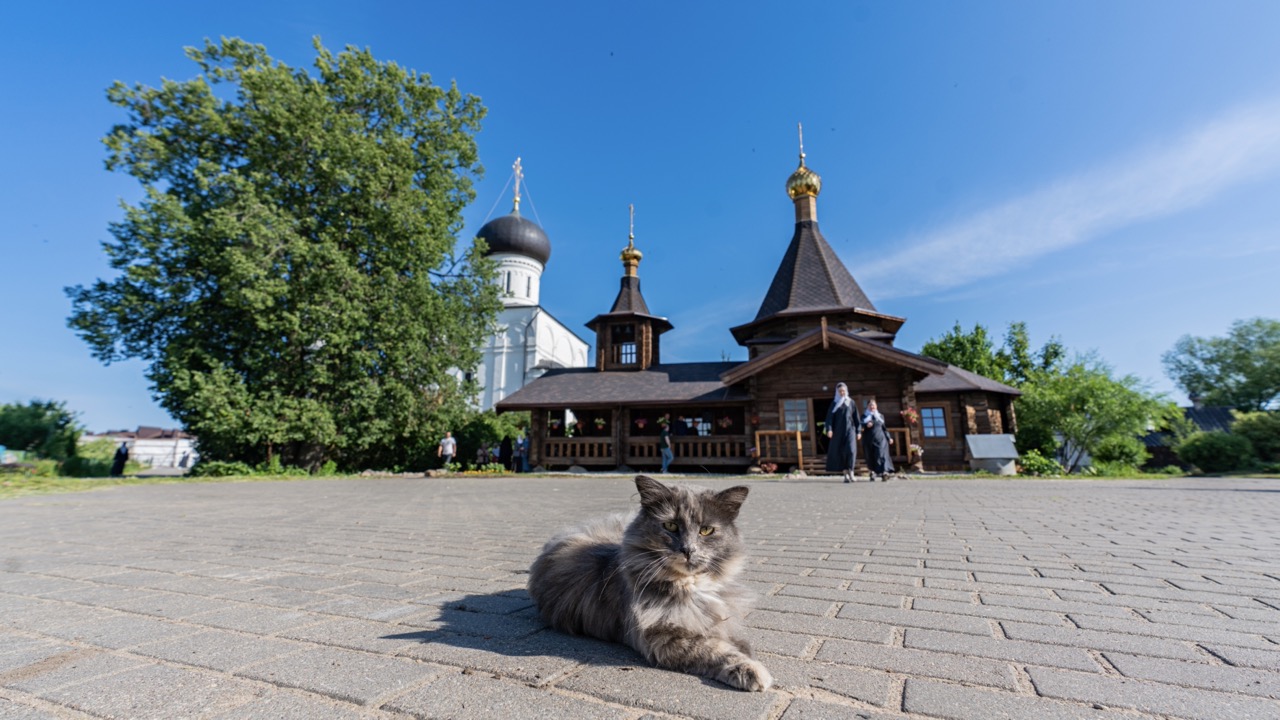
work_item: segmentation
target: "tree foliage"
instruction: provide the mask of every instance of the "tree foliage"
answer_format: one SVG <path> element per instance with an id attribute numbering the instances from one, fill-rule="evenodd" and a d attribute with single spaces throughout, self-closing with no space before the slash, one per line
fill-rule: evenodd
<path id="1" fill-rule="evenodd" d="M 492 266 L 475 245 L 459 255 L 455 246 L 463 208 L 473 197 L 472 178 L 481 173 L 473 137 L 485 112 L 477 97 L 433 85 L 431 79 L 350 47 L 335 56 L 317 41 L 314 74 L 273 60 L 262 46 L 225 38 L 186 52 L 201 70 L 194 80 L 109 88 L 108 99 L 128 114 L 106 137 L 108 169 L 128 173 L 141 183 L 145 196 L 112 225 L 104 247 L 119 277 L 66 289 L 74 304 L 69 322 L 104 363 L 135 357 L 148 362 L 148 377 L 158 401 L 200 440 L 201 454 L 210 460 L 275 461 L 314 468 L 331 458 L 348 467 L 408 465 L 428 456 L 438 434 L 463 418 L 471 388 L 450 372 L 476 367 L 480 348 L 499 307 Z"/>
<path id="2" fill-rule="evenodd" d="M 920 353 L 992 379 L 1017 387 L 1027 382 L 1036 374 L 1060 367 L 1067 352 L 1057 337 L 1050 338 L 1039 350 L 1032 351 L 1028 331 L 1025 322 L 1012 322 L 1008 327 L 1002 347 L 997 348 L 987 329 L 977 322 L 972 331 L 966 332 L 957 320 L 954 328 L 940 338 L 925 343 Z"/>
<path id="3" fill-rule="evenodd" d="M 1115 460 L 1136 454 L 1132 440 L 1153 427 L 1163 427 L 1169 418 L 1182 415 L 1179 409 L 1159 396 L 1149 393 L 1138 379 L 1132 375 L 1114 378 L 1109 367 L 1092 357 L 1077 358 L 1061 372 L 1039 372 L 1023 388 L 1023 394 L 1018 403 L 1018 448 L 1021 453 L 1035 449 L 1046 455 L 1056 455 L 1068 472 L 1075 471 L 1086 456 L 1099 454 Z"/>
<path id="4" fill-rule="evenodd" d="M 31 452 L 41 458 L 62 461 L 76 456 L 78 438 L 84 429 L 77 423 L 75 414 L 68 410 L 63 402 L 33 400 L 25 405 L 15 403 L 0 405 L 0 444 L 10 449 Z"/>
<path id="5" fill-rule="evenodd" d="M 1246 437 L 1233 433 L 1215 431 L 1194 433 L 1175 447 L 1175 452 L 1180 460 L 1193 466 L 1206 473 L 1219 473 L 1248 468 L 1257 461 L 1252 445 Z"/>
<path id="6" fill-rule="evenodd" d="M 1162 358 L 1167 375 L 1190 396 L 1201 398 L 1206 404 L 1233 407 L 1245 411 L 1263 410 L 1280 404 L 1280 321 L 1260 317 L 1233 323 L 1225 337 L 1201 338 L 1188 335 L 1181 337 Z"/>
<path id="7" fill-rule="evenodd" d="M 1236 411 L 1235 420 L 1231 427 L 1231 432 L 1244 437 L 1249 441 L 1257 457 L 1267 462 L 1280 462 L 1280 411 L 1243 413 Z"/>

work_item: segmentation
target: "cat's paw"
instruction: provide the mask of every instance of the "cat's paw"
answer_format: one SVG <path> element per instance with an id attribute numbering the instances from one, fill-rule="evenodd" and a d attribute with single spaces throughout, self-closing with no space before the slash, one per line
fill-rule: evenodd
<path id="1" fill-rule="evenodd" d="M 759 692 L 769 689 L 773 683 L 772 677 L 768 670 L 759 662 L 753 659 L 746 658 L 725 668 L 720 674 L 718 679 L 727 684 L 742 690 L 753 692 Z"/>

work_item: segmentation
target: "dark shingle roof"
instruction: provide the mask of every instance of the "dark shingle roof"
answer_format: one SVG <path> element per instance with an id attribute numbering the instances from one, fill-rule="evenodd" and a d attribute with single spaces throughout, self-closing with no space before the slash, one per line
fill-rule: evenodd
<path id="1" fill-rule="evenodd" d="M 640 278 L 636 276 L 623 275 L 621 279 L 620 290 L 610 311 L 597 316 L 585 325 L 594 331 L 602 320 L 625 317 L 636 317 L 650 320 L 657 331 L 662 333 L 672 329 L 672 325 L 667 318 L 651 314 L 643 297 L 640 290 Z"/>
<path id="2" fill-rule="evenodd" d="M 705 362 L 701 363 L 677 363 L 656 365 L 641 371 L 599 371 L 593 368 L 570 368 L 551 370 L 497 404 L 498 410 L 520 410 L 539 407 L 575 407 L 592 405 L 739 402 L 750 400 L 747 392 L 741 388 L 726 387 L 720 380 L 720 375 L 741 363 L 733 362 Z"/>
<path id="3" fill-rule="evenodd" d="M 796 223 L 795 233 L 755 318 L 759 321 L 784 311 L 836 307 L 875 310 L 874 306 L 821 234 L 816 221 L 804 220 Z"/>
<path id="4" fill-rule="evenodd" d="M 1004 384 L 953 365 L 948 365 L 946 372 L 940 375 L 933 375 L 926 378 L 917 383 L 915 389 L 917 393 L 982 391 L 1014 395 L 1022 395 L 1021 391 Z"/>
<path id="5" fill-rule="evenodd" d="M 1231 407 L 1211 406 L 1209 407 L 1186 407 L 1182 408 L 1185 417 L 1193 423 L 1198 431 L 1213 432 L 1230 432 L 1231 427 L 1235 420 Z M 1164 431 L 1154 431 L 1142 437 L 1144 444 L 1148 447 L 1173 447 L 1174 439 L 1171 433 Z"/>

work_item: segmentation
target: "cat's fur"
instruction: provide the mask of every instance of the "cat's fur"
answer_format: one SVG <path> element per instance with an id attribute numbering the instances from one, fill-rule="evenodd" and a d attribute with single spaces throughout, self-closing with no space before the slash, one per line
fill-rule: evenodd
<path id="1" fill-rule="evenodd" d="M 642 508 L 630 517 L 617 515 L 562 533 L 549 540 L 531 568 L 528 589 L 547 625 L 562 631 L 627 644 L 657 666 L 709 677 L 742 690 L 761 691 L 773 684 L 769 671 L 754 658 L 749 644 L 741 638 L 741 618 L 749 594 L 734 582 L 745 560 L 743 544 L 734 522 L 749 489 L 739 485 L 719 492 L 666 485 L 643 475 L 635 478 Z"/>

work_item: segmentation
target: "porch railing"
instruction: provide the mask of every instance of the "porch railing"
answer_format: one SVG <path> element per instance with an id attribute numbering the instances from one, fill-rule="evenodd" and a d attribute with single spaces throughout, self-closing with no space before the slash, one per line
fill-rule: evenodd
<path id="1" fill-rule="evenodd" d="M 544 462 L 550 464 L 607 465 L 612 466 L 616 464 L 614 453 L 614 444 L 612 438 L 598 438 L 585 437 L 581 438 L 549 438 L 544 443 Z"/>
<path id="2" fill-rule="evenodd" d="M 734 436 L 675 436 L 671 438 L 676 464 L 733 465 L 747 464 L 751 460 L 746 448 L 748 436 L 736 435 Z M 661 455 L 658 445 L 658 439 L 653 437 L 629 438 L 627 445 L 627 462 L 644 464 L 661 462 Z"/>
<path id="3" fill-rule="evenodd" d="M 803 458 L 804 454 L 802 433 L 798 430 L 786 431 L 768 431 L 763 430 L 755 432 L 757 455 L 760 461 L 773 462 L 788 462 L 803 466 Z"/>

